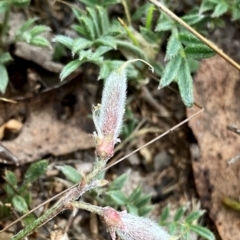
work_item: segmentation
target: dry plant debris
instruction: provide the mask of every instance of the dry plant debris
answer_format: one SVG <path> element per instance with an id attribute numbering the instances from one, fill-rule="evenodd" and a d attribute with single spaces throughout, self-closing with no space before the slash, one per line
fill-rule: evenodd
<path id="1" fill-rule="evenodd" d="M 238 155 L 240 150 L 240 137 L 227 129 L 228 125 L 240 126 L 240 110 L 239 103 L 240 89 L 239 72 L 219 57 L 215 57 L 201 62 L 200 68 L 195 78 L 194 89 L 194 94 L 196 101 L 200 103 L 205 110 L 201 116 L 190 121 L 189 124 L 198 142 L 201 151 L 201 155 L 199 159 L 192 162 L 196 186 L 198 191 L 203 208 L 207 209 L 211 218 L 216 226 L 222 239 L 225 240 L 240 239 L 240 222 L 239 213 L 225 207 L 222 202 L 223 198 L 226 196 L 236 200 L 239 199 L 240 194 L 239 179 L 239 164 L 228 165 L 229 160 Z M 188 109 L 188 116 L 192 115 L 194 109 Z"/>

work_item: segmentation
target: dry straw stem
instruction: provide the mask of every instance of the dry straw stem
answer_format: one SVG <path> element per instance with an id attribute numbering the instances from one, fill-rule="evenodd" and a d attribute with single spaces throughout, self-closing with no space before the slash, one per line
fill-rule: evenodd
<path id="1" fill-rule="evenodd" d="M 223 52 L 223 51 L 210 41 L 204 37 L 195 30 L 181 19 L 171 11 L 163 5 L 163 4 L 156 0 L 148 0 L 158 7 L 165 13 L 181 25 L 189 31 L 194 35 L 200 40 L 212 49 L 224 59 L 237 69 L 240 70 L 240 65 L 237 63 L 231 58 Z"/>

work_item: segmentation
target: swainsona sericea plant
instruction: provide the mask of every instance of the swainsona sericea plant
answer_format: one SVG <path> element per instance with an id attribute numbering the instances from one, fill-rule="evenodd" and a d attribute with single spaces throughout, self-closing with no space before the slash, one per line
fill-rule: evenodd
<path id="1" fill-rule="evenodd" d="M 120 141 L 119 136 L 123 122 L 123 118 L 125 110 L 126 94 L 127 86 L 126 67 L 128 63 L 137 61 L 141 61 L 145 63 L 150 66 L 153 72 L 153 68 L 148 63 L 141 59 L 134 59 L 126 62 L 119 68 L 111 73 L 106 80 L 102 95 L 101 105 L 93 108 L 93 120 L 96 128 L 96 132 L 94 132 L 94 135 L 96 147 L 96 152 L 99 157 L 106 160 L 113 156 L 114 152 L 114 145 Z"/>
<path id="2" fill-rule="evenodd" d="M 99 109 L 95 107 L 93 111 L 93 118 L 96 129 L 97 132 L 94 135 L 96 146 L 96 152 L 98 156 L 102 159 L 108 159 L 113 156 L 114 150 L 114 145 L 121 140 L 118 139 L 122 125 L 125 108 L 126 96 L 127 83 L 126 72 L 125 68 L 120 68 L 110 74 L 106 80 L 105 85 L 103 91 L 101 103 Z"/>
<path id="3" fill-rule="evenodd" d="M 106 224 L 107 228 L 110 233 L 112 240 L 116 240 L 116 233 L 121 239 L 126 240 L 170 240 L 171 236 L 155 222 L 147 218 L 141 217 L 131 214 L 130 214 L 125 211 L 120 212 L 110 207 L 104 207 L 102 211 L 101 215 L 105 224 Z"/>
<path id="4" fill-rule="evenodd" d="M 124 64 L 118 69 L 111 73 L 106 80 L 103 92 L 100 106 L 94 107 L 93 112 L 93 118 L 96 129 L 94 135 L 96 147 L 96 153 L 100 160 L 108 161 L 107 160 L 114 155 L 114 145 L 121 140 L 118 138 L 121 130 L 125 108 L 127 84 L 126 69 L 127 63 L 138 60 L 131 60 Z M 129 214 L 125 211 L 119 212 L 109 207 L 96 207 L 97 211 L 96 211 L 102 218 L 111 236 L 112 240 L 116 240 L 116 233 L 122 240 L 170 240 L 170 235 L 156 223 L 149 219 Z M 95 207 L 92 206 L 92 212 Z"/>

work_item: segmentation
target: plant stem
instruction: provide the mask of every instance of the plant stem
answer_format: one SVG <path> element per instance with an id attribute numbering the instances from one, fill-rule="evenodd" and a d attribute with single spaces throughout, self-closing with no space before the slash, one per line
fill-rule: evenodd
<path id="1" fill-rule="evenodd" d="M 210 41 L 204 37 L 195 30 L 181 19 L 171 11 L 163 5 L 163 4 L 156 0 L 148 0 L 158 7 L 169 16 L 185 28 L 198 38 L 200 40 L 212 49 L 224 59 L 228 62 L 233 66 L 239 70 L 240 70 L 240 65 L 227 55 L 219 48 L 214 44 Z"/>
<path id="2" fill-rule="evenodd" d="M 20 240 L 32 233 L 35 229 L 41 226 L 48 221 L 58 214 L 66 209 L 64 205 L 65 204 L 63 204 L 55 206 L 50 209 L 43 215 L 37 219 L 31 224 L 30 224 L 24 228 L 24 229 L 19 232 L 14 236 L 10 239 L 13 240 Z"/>
<path id="3" fill-rule="evenodd" d="M 81 182 L 75 187 L 70 190 L 58 203 L 47 211 L 47 212 L 37 219 L 31 224 L 30 224 L 23 229 L 10 239 L 13 240 L 20 240 L 29 235 L 36 229 L 44 224 L 60 213 L 67 209 L 72 209 L 72 207 L 71 202 L 75 201 L 87 191 L 91 190 L 91 189 L 105 185 L 107 181 L 103 180 L 98 181 L 94 181 L 94 179 L 98 177 L 98 175 L 104 168 L 106 164 L 106 161 L 97 159 L 94 167 L 92 171 L 87 177 L 83 178 Z"/>
<path id="4" fill-rule="evenodd" d="M 73 203 L 72 201 L 72 206 L 76 208 L 82 209 L 90 212 L 95 213 L 99 215 L 102 215 L 102 209 L 104 208 L 91 204 L 81 201 L 77 202 L 79 201 L 74 201 Z"/>
<path id="5" fill-rule="evenodd" d="M 131 40 L 134 45 L 139 46 L 138 42 L 133 33 L 132 32 L 121 18 L 118 18 L 119 21 L 122 25 L 126 31 Z"/>

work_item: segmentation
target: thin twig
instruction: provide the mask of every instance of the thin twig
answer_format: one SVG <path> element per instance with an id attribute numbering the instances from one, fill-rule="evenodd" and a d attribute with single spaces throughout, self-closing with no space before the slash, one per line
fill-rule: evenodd
<path id="1" fill-rule="evenodd" d="M 204 37 L 190 26 L 186 23 L 180 18 L 167 8 L 161 3 L 159 1 L 155 0 L 148 0 L 158 7 L 165 13 L 189 31 L 194 35 L 200 40 L 212 49 L 224 59 L 228 62 L 233 66 L 239 70 L 240 70 L 240 65 L 237 63 L 231 58 L 226 54 L 224 53 L 222 49 L 219 48 L 214 44 L 210 41 Z"/>

